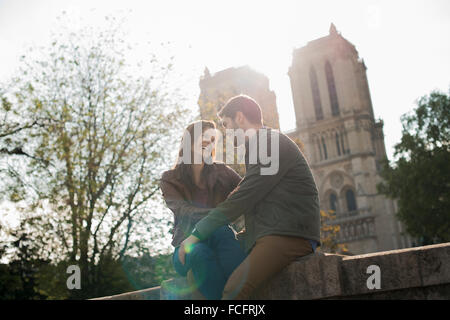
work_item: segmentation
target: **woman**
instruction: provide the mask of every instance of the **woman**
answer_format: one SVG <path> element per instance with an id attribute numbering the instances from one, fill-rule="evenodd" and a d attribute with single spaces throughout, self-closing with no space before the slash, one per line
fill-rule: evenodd
<path id="1" fill-rule="evenodd" d="M 176 272 L 185 277 L 191 268 L 196 286 L 206 299 L 220 299 L 226 282 L 228 278 L 234 270 L 245 258 L 245 253 L 236 239 L 234 231 L 228 226 L 220 228 L 207 241 L 196 243 L 192 249 L 188 247 L 184 265 L 179 259 L 178 252 L 180 243 L 191 233 L 196 223 L 207 214 L 209 210 L 225 200 L 229 193 L 236 188 L 241 178 L 234 170 L 222 163 L 215 162 L 215 124 L 211 121 L 200 120 L 190 124 L 186 129 L 182 140 L 177 162 L 171 170 L 166 171 L 162 174 L 160 186 L 167 205 L 174 214 L 174 223 L 172 244 L 175 248 L 173 255 L 173 262 Z M 196 139 L 196 132 L 200 133 Z"/>

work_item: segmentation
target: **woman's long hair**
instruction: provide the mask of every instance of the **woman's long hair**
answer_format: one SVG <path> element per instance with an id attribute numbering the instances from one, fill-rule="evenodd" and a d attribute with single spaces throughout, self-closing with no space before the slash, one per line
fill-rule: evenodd
<path id="1" fill-rule="evenodd" d="M 195 185 L 193 178 L 192 169 L 192 164 L 194 157 L 193 153 L 194 149 L 193 147 L 195 138 L 194 131 L 195 126 L 201 125 L 202 130 L 202 134 L 209 129 L 216 129 L 216 125 L 213 121 L 203 120 L 198 120 L 188 125 L 184 132 L 183 137 L 181 141 L 178 155 L 177 160 L 173 168 L 175 171 L 181 178 L 182 183 L 187 186 L 190 191 L 194 189 Z M 184 139 L 190 139 L 191 153 L 190 157 L 191 161 L 190 160 L 188 164 L 183 162 L 183 152 L 185 144 L 189 142 Z M 204 166 L 202 172 L 202 178 L 207 177 L 211 166 L 204 162 Z"/>

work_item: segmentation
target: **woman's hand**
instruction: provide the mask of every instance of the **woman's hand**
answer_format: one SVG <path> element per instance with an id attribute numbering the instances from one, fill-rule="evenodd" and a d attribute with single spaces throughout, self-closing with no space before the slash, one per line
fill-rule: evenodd
<path id="1" fill-rule="evenodd" d="M 194 244 L 200 241 L 201 240 L 192 235 L 191 235 L 185 239 L 180 245 L 178 253 L 178 256 L 180 261 L 184 266 L 185 262 L 185 254 L 191 252 L 192 249 Z"/>
<path id="2" fill-rule="evenodd" d="M 244 240 L 246 236 L 246 232 L 245 227 L 243 230 L 237 233 L 236 234 L 236 240 L 240 241 L 244 241 Z"/>

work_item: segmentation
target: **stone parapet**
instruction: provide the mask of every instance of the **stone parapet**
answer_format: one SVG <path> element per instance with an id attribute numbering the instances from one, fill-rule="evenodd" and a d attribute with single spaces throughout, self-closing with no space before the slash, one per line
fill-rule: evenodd
<path id="1" fill-rule="evenodd" d="M 258 289 L 252 298 L 256 300 L 292 300 L 315 299 L 450 299 L 450 243 L 441 244 L 353 256 L 317 253 L 302 257 L 292 263 Z M 198 299 L 197 295 L 192 293 L 185 278 L 177 278 L 163 281 L 160 287 L 143 290 L 110 297 L 98 298 L 103 300 L 122 299 L 154 299 L 158 293 L 161 300 L 187 299 Z M 375 279 L 379 275 L 378 287 Z"/>
<path id="2" fill-rule="evenodd" d="M 160 300 L 160 286 L 156 287 L 141 290 L 137 291 L 120 294 L 116 295 L 97 298 L 91 299 L 89 300 Z"/>
<path id="3" fill-rule="evenodd" d="M 269 281 L 255 294 L 254 299 L 356 299 L 450 299 L 450 243 L 441 244 L 405 249 L 380 252 L 354 256 L 346 256 L 326 254 L 322 255 L 318 253 L 301 258 L 290 265 L 279 274 Z M 369 266 L 375 266 L 379 268 L 380 288 L 369 288 L 368 284 L 374 275 Z"/>

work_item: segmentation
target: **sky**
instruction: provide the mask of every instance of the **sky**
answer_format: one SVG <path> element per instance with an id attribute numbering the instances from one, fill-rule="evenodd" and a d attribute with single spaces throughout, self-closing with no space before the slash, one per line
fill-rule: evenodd
<path id="1" fill-rule="evenodd" d="M 283 0 L 271 1 L 177 1 L 165 0 L 161 1 L 67 0 L 0 0 L 0 81 L 8 78 L 14 71 L 18 63 L 18 58 L 27 45 L 44 45 L 49 42 L 50 31 L 55 29 L 57 17 L 65 10 L 70 17 L 79 18 L 87 24 L 94 24 L 103 19 L 105 15 L 119 15 L 124 13 L 128 16 L 127 33 L 130 41 L 143 42 L 170 42 L 178 67 L 190 78 L 185 89 L 189 92 L 188 103 L 195 107 L 199 94 L 198 80 L 206 66 L 212 73 L 231 67 L 248 65 L 266 75 L 277 98 L 281 130 L 287 131 L 296 127 L 290 84 L 287 72 L 291 62 L 293 49 L 303 46 L 309 41 L 327 35 L 331 21 L 335 24 L 339 32 L 355 46 L 368 68 L 367 73 L 375 117 L 383 119 L 387 156 L 392 159 L 393 147 L 401 138 L 400 116 L 414 108 L 416 99 L 435 89 L 447 91 L 450 85 L 450 0 L 413 1 L 360 1 L 287 1 Z"/>
<path id="2" fill-rule="evenodd" d="M 326 35 L 332 22 L 343 36 L 355 45 L 361 58 L 365 61 L 375 117 L 383 120 L 387 155 L 392 160 L 394 146 L 401 138 L 400 116 L 414 108 L 416 99 L 436 89 L 448 92 L 450 82 L 450 0 L 407 1 L 393 0 L 388 1 L 362 0 L 295 1 L 279 0 L 266 1 L 232 0 L 225 1 L 205 0 L 178 1 L 164 0 L 160 1 L 70 0 L 0 0 L 0 83 L 12 75 L 18 64 L 20 56 L 28 45 L 45 45 L 49 43 L 51 31 L 56 29 L 58 16 L 64 11 L 72 18 L 81 20 L 88 24 L 97 24 L 107 15 L 121 15 L 125 13 L 128 18 L 126 27 L 128 40 L 136 42 L 170 42 L 177 66 L 188 78 L 184 89 L 188 94 L 188 104 L 195 108 L 199 93 L 198 81 L 206 66 L 212 73 L 231 67 L 247 65 L 264 74 L 269 78 L 271 88 L 276 94 L 281 130 L 287 131 L 295 128 L 295 117 L 289 79 L 287 75 L 294 49 L 304 46 L 307 42 Z"/>

